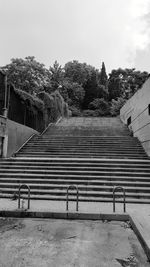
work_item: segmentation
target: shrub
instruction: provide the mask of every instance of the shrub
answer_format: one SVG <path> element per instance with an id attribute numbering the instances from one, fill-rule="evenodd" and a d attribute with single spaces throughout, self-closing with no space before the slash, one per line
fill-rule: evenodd
<path id="1" fill-rule="evenodd" d="M 117 99 L 117 100 L 112 99 L 111 104 L 110 112 L 112 116 L 116 116 L 120 114 L 120 110 L 127 100 L 125 98 L 121 97 L 120 97 L 118 98 Z"/>
<path id="2" fill-rule="evenodd" d="M 88 107 L 89 107 L 90 110 L 97 110 L 97 111 L 99 115 L 99 116 L 103 116 L 111 114 L 110 113 L 110 107 L 108 102 L 103 98 L 97 98 L 95 99 L 90 103 Z"/>
<path id="3" fill-rule="evenodd" d="M 82 115 L 80 110 L 74 106 L 70 106 L 69 108 L 72 114 L 72 116 L 76 116 L 74 117 L 81 116 Z"/>
<path id="4" fill-rule="evenodd" d="M 96 117 L 100 115 L 98 113 L 97 110 L 91 110 L 87 109 L 89 110 L 84 110 L 83 112 L 83 116 L 86 117 Z"/>

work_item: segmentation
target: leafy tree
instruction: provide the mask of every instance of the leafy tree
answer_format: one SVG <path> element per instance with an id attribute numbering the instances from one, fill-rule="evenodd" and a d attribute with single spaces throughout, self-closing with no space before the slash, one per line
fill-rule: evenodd
<path id="1" fill-rule="evenodd" d="M 90 65 L 88 65 L 85 63 L 80 63 L 77 61 L 72 61 L 67 63 L 66 63 L 64 68 L 65 74 L 65 80 L 66 80 L 80 84 L 85 91 L 85 95 L 82 107 L 83 109 L 87 108 L 89 103 L 96 97 L 98 97 L 100 89 L 100 87 L 98 87 L 98 82 L 97 78 L 98 74 L 96 69 Z"/>
<path id="2" fill-rule="evenodd" d="M 100 87 L 98 87 L 97 73 L 95 69 L 93 68 L 91 72 L 90 76 L 87 80 L 87 81 L 84 87 L 85 91 L 85 96 L 83 106 L 84 109 L 88 108 L 89 103 L 93 101 L 93 100 L 101 95 L 100 91 Z"/>
<path id="3" fill-rule="evenodd" d="M 121 95 L 122 95 L 122 91 L 121 82 L 119 77 L 113 77 L 113 74 L 109 80 L 108 84 L 108 88 L 109 100 L 116 99 Z"/>
<path id="4" fill-rule="evenodd" d="M 64 73 L 63 69 L 60 64 L 56 61 L 55 61 L 52 67 L 49 68 L 50 74 L 51 86 L 53 91 L 55 91 L 57 88 L 58 90 L 58 88 L 62 82 L 64 78 Z"/>
<path id="5" fill-rule="evenodd" d="M 79 63 L 78 61 L 74 60 L 75 61 L 71 61 L 65 64 L 64 68 L 65 74 L 65 78 L 71 81 L 71 82 L 75 82 L 84 86 L 84 85 L 88 79 L 89 75 L 90 77 L 91 69 L 94 68 L 90 66 L 85 63 Z"/>
<path id="6" fill-rule="evenodd" d="M 120 68 L 116 70 L 112 70 L 111 74 L 110 72 L 108 83 L 109 99 L 117 99 L 117 98 L 122 96 L 126 98 L 127 99 L 131 97 L 143 84 L 148 77 L 149 76 L 147 72 L 143 72 L 137 71 L 134 69 L 122 69 Z"/>
<path id="7" fill-rule="evenodd" d="M 6 72 L 6 73 L 8 77 L 8 81 L 12 83 L 17 89 L 21 89 L 32 94 L 33 94 L 45 89 L 43 88 L 50 86 L 50 80 L 49 71 L 45 68 L 44 64 L 42 64 L 37 61 L 36 61 L 34 57 L 27 57 L 24 59 L 19 58 L 13 59 L 15 58 L 11 59 L 11 63 L 1 68 Z"/>
<path id="8" fill-rule="evenodd" d="M 83 88 L 80 84 L 66 80 L 64 80 L 61 87 L 59 87 L 59 90 L 64 99 L 69 105 L 70 106 L 74 106 L 80 109 L 83 101 L 84 99 L 85 92 Z"/>

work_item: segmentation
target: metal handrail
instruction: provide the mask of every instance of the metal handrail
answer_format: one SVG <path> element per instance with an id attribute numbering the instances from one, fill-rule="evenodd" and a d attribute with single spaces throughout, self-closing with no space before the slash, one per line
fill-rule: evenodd
<path id="1" fill-rule="evenodd" d="M 54 124 L 54 125 L 58 123 L 62 118 L 61 116 L 56 122 L 57 123 L 54 123 L 50 122 L 46 128 L 45 128 L 43 132 L 39 133 L 39 132 L 35 130 L 35 133 L 32 134 L 19 148 L 14 152 L 12 156 L 15 157 L 18 152 L 20 152 L 21 149 L 35 136 L 38 136 L 39 137 L 43 135 L 47 130 L 50 126 Z"/>
<path id="2" fill-rule="evenodd" d="M 124 204 L 123 203 L 124 214 L 126 211 L 126 201 L 125 188 L 120 186 L 116 186 L 118 187 L 114 187 L 113 190 L 113 212 L 115 212 L 115 202 L 116 204 L 115 200 L 115 196 L 116 190 L 119 190 L 117 189 L 122 190 L 123 194 L 123 198 Z"/>
<path id="3" fill-rule="evenodd" d="M 30 186 L 26 184 L 21 184 L 20 186 L 19 184 L 19 188 L 18 201 L 18 209 L 20 209 L 20 196 L 21 188 L 23 187 L 27 187 L 28 189 L 28 209 L 30 209 Z"/>
<path id="4" fill-rule="evenodd" d="M 47 131 L 50 126 L 54 124 L 55 125 L 57 125 L 62 118 L 61 116 L 57 121 L 53 123 L 54 122 L 50 122 L 47 127 L 43 130 L 44 131 L 40 133 L 39 136 L 41 136 Z"/>
<path id="5" fill-rule="evenodd" d="M 77 194 L 76 205 L 76 211 L 78 211 L 79 204 L 78 206 L 79 198 L 79 193 L 78 186 L 74 185 L 70 185 L 69 187 L 68 185 L 67 191 L 66 204 L 66 209 L 68 212 L 68 202 L 69 198 L 68 200 L 68 194 L 70 189 L 76 189 Z"/>
<path id="6" fill-rule="evenodd" d="M 32 138 L 37 135 L 38 137 L 38 134 L 37 133 L 33 133 L 20 147 L 14 152 L 12 156 L 15 157 L 18 152 L 20 152 L 20 151 Z"/>

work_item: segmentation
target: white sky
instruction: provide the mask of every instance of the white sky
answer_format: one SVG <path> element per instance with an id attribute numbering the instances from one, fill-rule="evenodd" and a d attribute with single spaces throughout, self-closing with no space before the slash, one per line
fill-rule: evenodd
<path id="1" fill-rule="evenodd" d="M 19 57 L 23 58 L 27 56 L 35 56 L 37 60 L 49 67 L 56 60 L 62 65 L 73 59 L 93 65 L 97 68 L 101 68 L 101 62 L 104 60 L 108 73 L 114 68 L 135 67 L 142 71 L 146 70 L 150 72 L 150 0 L 0 0 L 0 66 L 10 63 L 10 59 Z"/>

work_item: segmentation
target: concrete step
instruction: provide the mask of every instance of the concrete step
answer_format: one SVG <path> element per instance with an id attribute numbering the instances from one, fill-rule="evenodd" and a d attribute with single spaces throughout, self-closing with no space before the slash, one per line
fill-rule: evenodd
<path id="1" fill-rule="evenodd" d="M 102 144 L 100 143 L 105 142 L 109 144 L 111 142 L 117 143 L 118 142 L 119 144 L 124 143 L 139 144 L 140 146 L 140 142 L 135 138 L 127 137 L 129 138 L 119 138 L 121 137 L 115 138 L 103 138 L 100 136 L 99 138 L 98 136 L 90 138 L 85 136 L 81 137 L 82 136 L 65 136 L 61 137 L 57 136 L 54 137 L 50 136 L 46 138 L 45 136 L 41 136 L 41 137 L 35 139 L 35 138 L 30 140 L 28 144 L 33 143 L 39 142 L 44 143 L 50 142 L 59 143 L 63 142 L 70 143 L 80 143 L 78 142 L 83 141 L 84 144 L 89 143 Z"/>
<path id="2" fill-rule="evenodd" d="M 44 150 L 45 151 L 52 150 L 59 151 L 61 149 L 63 151 L 82 151 L 94 152 L 105 151 L 123 152 L 132 152 L 130 153 L 136 152 L 140 152 L 145 153 L 142 147 L 133 147 L 133 148 L 129 146 L 130 147 L 125 147 L 123 148 L 116 145 L 115 147 L 111 146 L 103 146 L 97 147 L 91 146 L 83 147 L 79 145 L 80 146 L 65 146 L 63 143 L 60 147 L 59 144 L 57 147 L 53 145 L 41 146 L 27 146 L 22 149 L 22 151 L 40 151 Z"/>
<path id="3" fill-rule="evenodd" d="M 136 179 L 131 180 L 131 181 L 112 179 L 107 180 L 105 179 L 96 179 L 98 180 L 92 179 L 69 179 L 61 178 L 63 179 L 52 179 L 44 178 L 40 179 L 36 178 L 23 178 L 19 179 L 15 178 L 6 178 L 6 177 L 0 179 L 0 185 L 7 184 L 12 184 L 16 183 L 16 184 L 20 183 L 33 184 L 40 184 L 55 185 L 74 185 L 72 184 L 81 185 L 86 185 L 90 186 L 95 185 L 99 186 L 103 185 L 108 186 L 121 186 L 130 187 L 130 186 L 135 188 L 136 187 L 142 187 L 140 188 L 146 187 L 150 187 L 150 180 L 149 182 L 148 178 L 146 182 L 142 180 L 136 181 Z"/>
<path id="4" fill-rule="evenodd" d="M 39 189 L 32 189 L 31 192 L 31 196 L 38 195 L 42 196 L 46 195 L 50 197 L 50 196 L 54 196 L 57 198 L 59 196 L 66 196 L 66 189 L 61 188 L 61 189 Z M 109 192 L 105 191 L 97 191 L 93 190 L 89 191 L 85 190 L 80 190 L 79 193 L 79 197 L 87 197 L 90 199 L 91 196 L 94 199 L 92 200 L 96 200 L 97 197 L 103 197 L 103 198 L 105 202 L 105 198 L 111 198 L 112 201 L 113 195 L 112 191 Z M 148 200 L 150 200 L 150 196 L 149 192 L 147 193 L 142 193 L 126 192 L 126 199 L 131 198 L 140 199 L 140 198 Z M 18 193 L 18 188 L 8 188 L 4 189 L 1 189 L 0 195 L 1 194 L 14 194 L 14 192 Z M 70 190 L 69 193 L 69 195 L 76 197 L 76 191 L 74 190 Z M 116 192 L 116 198 L 121 197 L 122 199 L 122 192 Z M 22 194 L 28 194 L 28 190 L 26 189 L 22 189 Z M 44 199 L 43 197 L 40 199 Z M 56 200 L 58 199 L 54 199 Z"/>
<path id="5" fill-rule="evenodd" d="M 95 170 L 63 170 L 59 169 L 55 170 L 49 169 L 50 170 L 42 169 L 31 169 L 33 170 L 27 169 L 16 169 L 9 168 L 5 169 L 0 169 L 0 175 L 7 174 L 7 175 L 15 173 L 20 174 L 26 173 L 29 174 L 39 174 L 43 175 L 48 174 L 53 174 L 60 175 L 58 174 L 69 175 L 80 175 L 78 176 L 87 175 L 96 175 L 100 177 L 101 176 L 111 176 L 128 176 L 133 177 L 131 176 L 142 177 L 150 177 L 150 173 L 146 172 L 139 172 L 137 171 L 133 172 L 129 170 L 127 171 L 116 171 L 116 170 L 113 172 L 109 170 L 104 170 L 99 171 Z"/>
<path id="6" fill-rule="evenodd" d="M 57 157 L 66 158 L 68 156 L 74 158 L 75 156 L 79 158 L 87 157 L 88 158 L 108 158 L 112 159 L 115 158 L 121 159 L 119 158 L 130 159 L 145 159 L 148 157 L 145 155 L 138 155 L 130 154 L 132 155 L 127 154 L 121 155 L 123 154 L 116 155 L 118 154 L 97 154 L 99 155 L 92 154 L 88 155 L 88 153 L 86 154 L 74 154 L 68 153 L 64 154 L 48 153 L 30 153 L 18 153 L 17 156 L 20 157 L 44 157 L 42 158 L 48 157 L 52 157 L 56 158 Z"/>
<path id="7" fill-rule="evenodd" d="M 22 149 L 19 153 L 37 153 L 54 152 L 59 154 L 60 153 L 67 154 L 68 152 L 72 154 L 88 154 L 86 153 L 93 154 L 97 154 L 106 153 L 104 154 L 112 153 L 117 155 L 120 154 L 128 154 L 135 155 L 133 154 L 145 155 L 145 154 L 144 150 L 140 149 L 124 149 L 124 150 L 117 148 L 119 149 L 114 148 L 108 149 L 110 148 L 102 148 L 98 149 L 90 148 L 85 149 L 79 148 L 70 148 L 72 147 L 67 148 L 63 147 L 59 148 L 58 146 L 57 148 L 50 146 L 52 147 L 48 147 L 48 145 L 46 148 L 44 147 L 40 149 L 41 148 L 32 149 L 34 148 L 26 148 Z"/>
<path id="8" fill-rule="evenodd" d="M 23 158 L 17 157 L 12 157 L 14 158 L 2 159 L 1 158 L 0 164 L 5 164 L 5 165 L 17 163 L 18 164 L 24 164 L 30 166 L 30 165 L 49 166 L 98 166 L 121 166 L 125 167 L 129 166 L 132 167 L 136 166 L 136 168 L 140 167 L 149 168 L 150 166 L 150 162 L 149 158 L 143 159 L 127 159 L 123 158 L 122 160 L 121 158 L 115 159 L 117 158 L 110 159 L 104 158 L 106 159 L 100 158 L 73 158 L 47 157 L 42 157 L 44 158 L 38 157 L 21 157 Z"/>
<path id="9" fill-rule="evenodd" d="M 72 171 L 83 171 L 92 172 L 92 173 L 96 171 L 99 172 L 103 171 L 108 172 L 106 171 L 113 172 L 119 172 L 117 171 L 124 172 L 128 172 L 137 173 L 135 172 L 142 173 L 146 173 L 150 174 L 150 167 L 144 168 L 144 165 L 141 169 L 140 166 L 136 167 L 136 166 L 112 166 L 107 165 L 105 166 L 81 166 L 72 165 L 68 166 L 69 165 L 64 166 L 58 165 L 39 165 L 41 166 L 34 164 L 35 165 L 17 164 L 19 165 L 13 164 L 0 164 L 0 172 L 7 172 L 13 171 L 11 172 L 17 171 L 15 172 L 19 171 L 20 172 L 25 170 L 33 172 L 36 170 L 37 171 L 45 171 L 47 172 L 48 170 L 53 171 L 62 171 L 67 172 L 71 170 Z"/>
<path id="10" fill-rule="evenodd" d="M 66 201 L 66 196 L 62 196 L 44 195 L 31 195 L 30 197 L 31 201 L 34 200 L 42 200 L 59 201 Z M 105 202 L 111 203 L 113 200 L 114 199 L 105 197 L 107 198 L 100 197 L 94 198 L 95 197 L 83 196 L 85 197 L 80 196 L 79 199 L 79 207 L 80 205 L 80 201 L 85 202 Z M 143 199 L 141 198 L 137 199 L 130 197 L 129 196 L 127 200 L 126 198 L 126 203 L 133 204 L 150 204 L 150 200 L 148 199 Z M 12 198 L 12 192 L 11 194 L 7 193 L 1 194 L 0 192 L 0 198 Z M 76 196 L 70 196 L 69 194 L 69 201 L 72 201 L 76 202 Z M 116 203 L 123 203 L 123 199 L 120 197 L 121 198 L 116 198 Z M 24 199 L 27 199 L 27 195 L 23 195 Z"/>
<path id="11" fill-rule="evenodd" d="M 21 181 L 21 179 L 25 178 L 28 179 L 50 179 L 68 179 L 77 180 L 75 179 L 84 180 L 98 180 L 103 179 L 110 181 L 138 181 L 149 182 L 149 177 L 141 176 L 128 176 L 130 175 L 125 176 L 121 175 L 122 176 L 116 176 L 115 174 L 110 176 L 110 175 L 89 175 L 63 174 L 42 174 L 36 173 L 38 174 L 28 173 L 13 173 L 7 174 L 9 173 L 2 173 L 4 174 L 0 174 L 0 179 L 7 178 L 11 179 L 12 178 L 16 178 Z"/>
<path id="12" fill-rule="evenodd" d="M 77 156 L 81 155 L 82 156 L 86 155 L 93 156 L 95 155 L 96 156 L 100 155 L 102 158 L 102 155 L 112 155 L 115 157 L 116 154 L 116 158 L 121 155 L 134 156 L 132 157 L 136 156 L 141 157 L 146 156 L 144 157 L 148 158 L 143 151 L 139 152 L 140 151 L 126 151 L 106 150 L 92 151 L 84 150 L 84 151 L 79 150 L 61 149 L 57 150 L 52 148 L 50 149 L 46 148 L 48 149 L 34 150 L 27 150 L 25 149 L 19 152 L 18 152 L 17 156 L 23 154 L 42 155 L 56 155 L 56 157 L 60 155 L 64 155 L 68 156 L 72 155 L 73 156 Z"/>
<path id="13" fill-rule="evenodd" d="M 68 145 L 72 145 L 74 146 L 79 145 L 86 146 L 90 145 L 97 146 L 108 145 L 108 146 L 112 144 L 114 146 L 118 144 L 120 146 L 126 146 L 131 145 L 132 147 L 136 146 L 141 147 L 141 144 L 137 142 L 129 141 L 109 140 L 111 141 L 101 140 L 88 140 L 88 141 L 84 139 L 74 140 L 54 140 L 50 139 L 52 140 L 47 140 L 31 141 L 26 145 L 42 145 L 52 144 L 57 145 L 57 144 L 61 145 L 63 144 Z"/>
<path id="14" fill-rule="evenodd" d="M 107 184 L 107 181 L 112 182 L 116 182 L 114 181 L 121 182 L 134 182 L 132 183 L 138 182 L 145 183 L 143 182 L 149 183 L 149 177 L 145 177 L 127 176 L 101 176 L 92 176 L 84 175 L 86 176 L 72 175 L 67 175 L 63 174 L 59 175 L 45 174 L 47 175 L 33 174 L 17 174 L 17 172 L 15 176 L 15 174 L 2 174 L 0 177 L 0 181 L 4 179 L 10 179 L 10 181 L 15 178 L 18 180 L 16 181 L 21 181 L 22 179 L 26 179 L 29 181 L 35 179 L 33 180 L 39 179 L 43 181 L 44 179 L 48 179 L 50 183 L 54 178 L 57 184 L 57 180 L 63 180 L 67 181 L 72 180 L 72 181 L 77 180 L 82 182 L 87 181 L 92 182 L 90 181 L 95 181 L 100 182 L 101 180 L 105 180 Z"/>
<path id="15" fill-rule="evenodd" d="M 36 192 L 39 193 L 39 190 L 43 190 L 43 192 L 47 192 L 50 190 L 56 191 L 54 190 L 60 191 L 64 190 L 66 192 L 69 185 L 70 184 L 43 184 L 42 182 L 39 184 L 28 183 L 28 186 L 30 186 L 31 194 L 33 193 L 36 194 Z M 113 192 L 113 187 L 112 185 L 108 186 L 110 185 L 80 185 L 82 184 L 78 185 L 78 189 L 81 195 L 85 190 L 89 195 L 91 192 L 91 191 L 96 193 L 99 194 L 102 192 Z M 142 187 L 142 188 L 138 186 L 136 187 L 130 186 L 126 186 L 124 187 L 127 195 L 129 193 L 134 193 L 139 195 L 140 194 L 142 195 L 146 193 L 146 194 L 150 193 L 150 186 L 148 187 Z M 4 192 L 8 190 L 9 189 L 15 189 L 19 187 L 19 183 L 0 183 L 1 187 L 1 192 Z M 150 199 L 150 196 L 149 197 Z"/>

